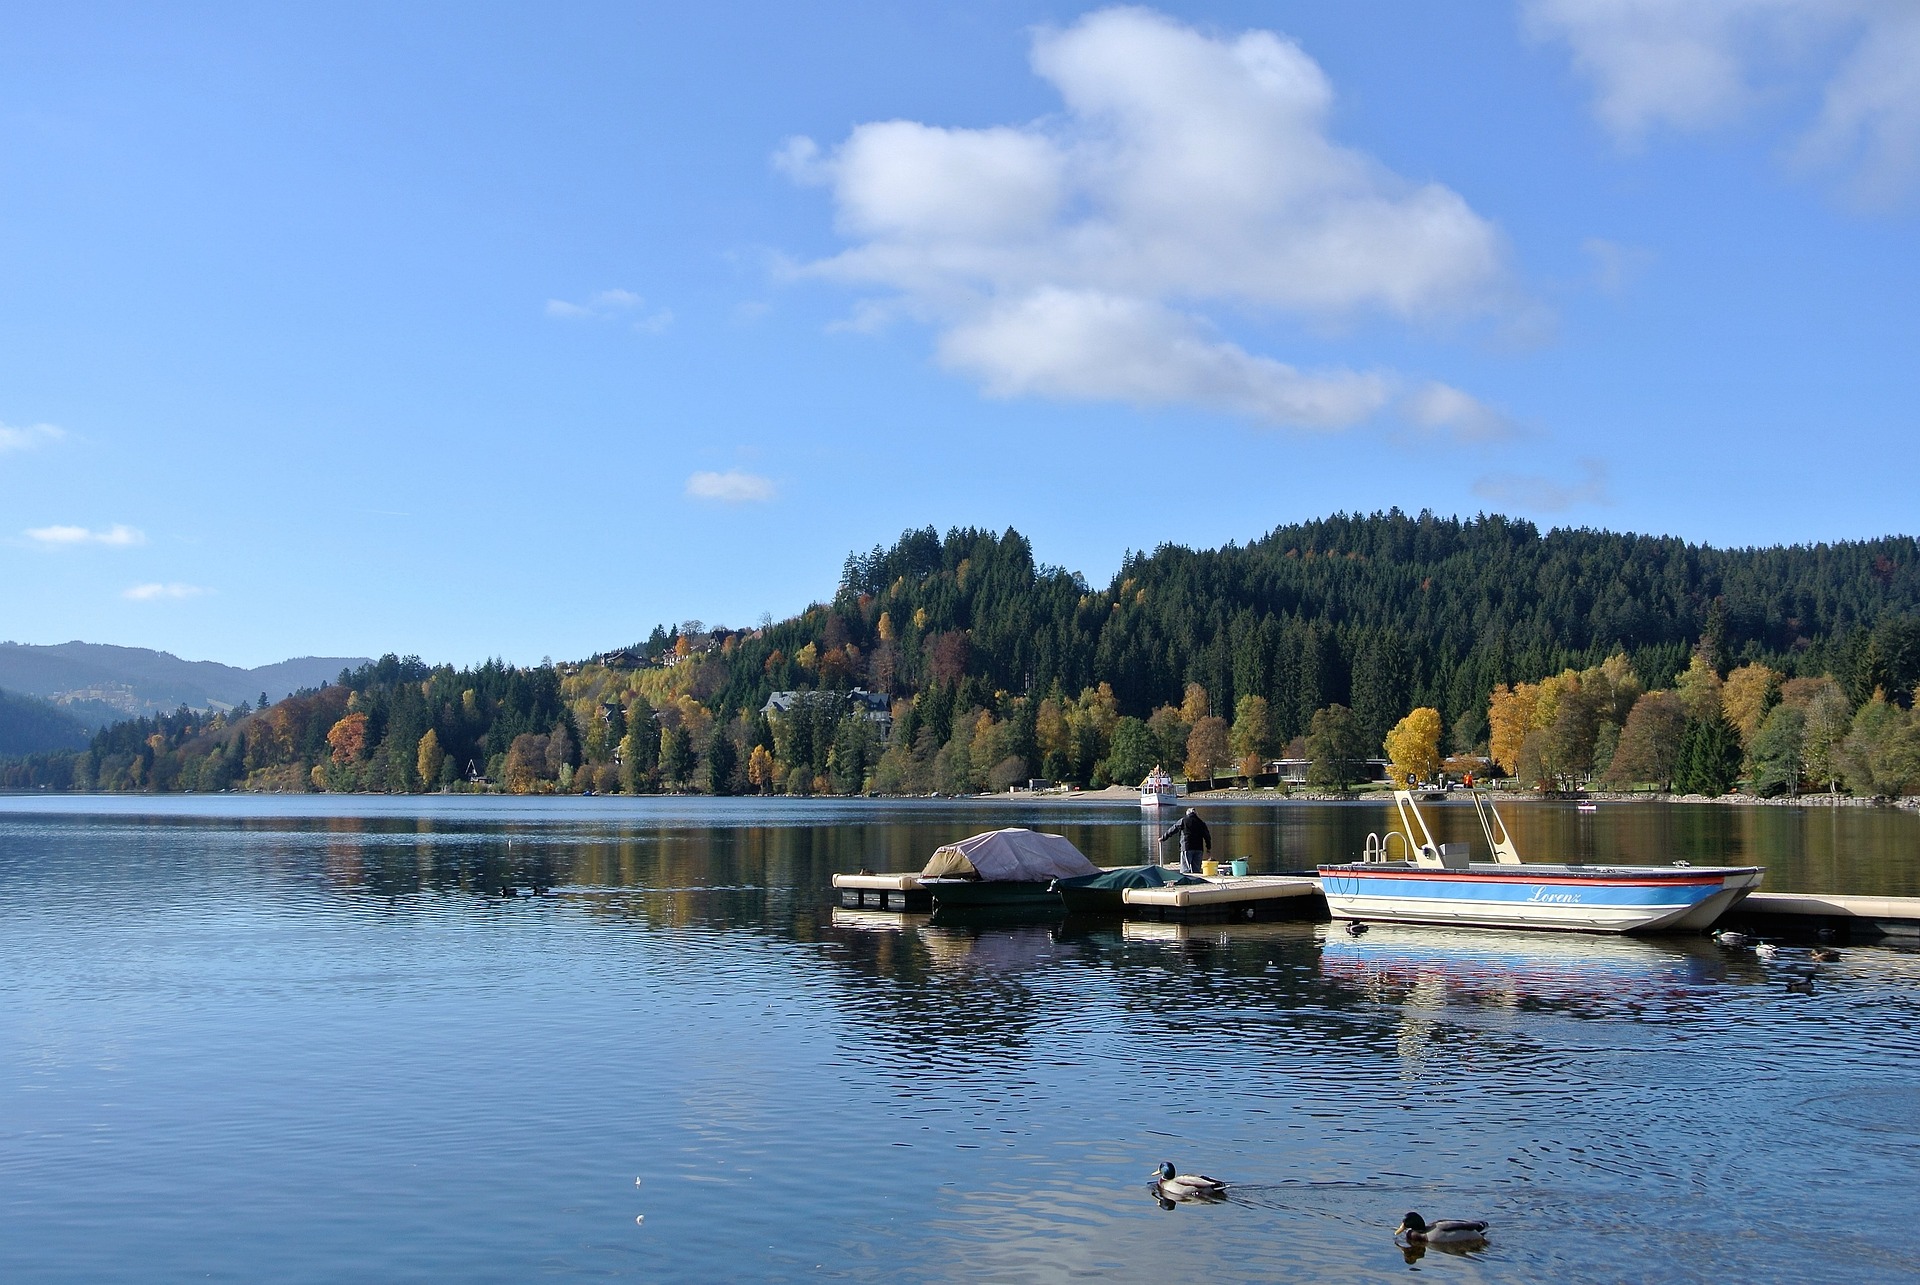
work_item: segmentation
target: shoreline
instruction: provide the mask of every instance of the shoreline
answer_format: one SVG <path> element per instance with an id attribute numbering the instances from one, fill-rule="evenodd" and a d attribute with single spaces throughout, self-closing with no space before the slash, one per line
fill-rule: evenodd
<path id="1" fill-rule="evenodd" d="M 1920 795 L 1891 799 L 1862 798 L 1843 794 L 1810 794 L 1764 797 L 1734 792 L 1717 796 L 1647 792 L 1587 792 L 1577 796 L 1548 796 L 1536 791 L 1486 790 L 1482 795 L 1495 803 L 1674 803 L 1806 808 L 1857 807 L 1920 810 Z M 1389 791 L 1357 791 L 1344 794 L 1307 790 L 1285 793 L 1270 787 L 1220 789 L 1183 797 L 1179 803 L 1160 810 L 1166 813 L 1213 803 L 1280 805 L 1291 803 L 1376 802 L 1391 805 L 1392 797 Z M 1010 803 L 1128 803 L 1138 808 L 1138 791 L 1132 787 L 1110 786 L 1103 790 L 1024 792 L 947 796 L 955 800 Z"/>
<path id="2" fill-rule="evenodd" d="M 861 801 L 1056 805 L 1093 803 L 1130 807 L 1145 816 L 1134 787 L 1112 786 L 1099 790 L 1014 791 L 959 795 L 815 794 L 792 796 L 778 793 L 725 795 L 670 791 L 631 795 L 621 794 L 592 795 L 548 793 L 518 795 L 503 791 L 423 791 L 417 793 L 247 790 L 146 792 L 50 791 L 31 789 L 0 789 L 0 797 L 136 799 L 243 797 L 435 798 L 462 797 L 513 799 L 550 798 L 783 800 L 837 802 Z M 1817 808 L 1884 808 L 1920 812 L 1920 795 L 1881 799 L 1834 794 L 1763 797 L 1734 792 L 1719 796 L 1683 795 L 1649 792 L 1602 792 L 1548 796 L 1535 791 L 1486 791 L 1482 796 L 1499 804 L 1639 803 L 1708 804 L 1730 806 Z M 1375 790 L 1342 794 L 1316 791 L 1281 792 L 1270 787 L 1210 790 L 1154 811 L 1153 816 L 1169 816 L 1188 807 L 1223 805 L 1278 806 L 1309 803 L 1392 803 L 1391 792 Z"/>

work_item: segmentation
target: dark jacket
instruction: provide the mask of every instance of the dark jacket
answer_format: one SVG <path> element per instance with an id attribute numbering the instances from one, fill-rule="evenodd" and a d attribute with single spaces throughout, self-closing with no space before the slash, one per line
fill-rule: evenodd
<path id="1" fill-rule="evenodd" d="M 1194 812 L 1190 811 L 1161 836 L 1161 842 L 1180 834 L 1182 851 L 1211 851 L 1211 835 L 1206 823 Z"/>

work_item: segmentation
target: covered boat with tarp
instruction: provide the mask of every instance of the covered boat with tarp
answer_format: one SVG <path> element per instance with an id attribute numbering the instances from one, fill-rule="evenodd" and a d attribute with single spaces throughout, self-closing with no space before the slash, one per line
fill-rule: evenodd
<path id="1" fill-rule="evenodd" d="M 1069 914 L 1085 915 L 1121 916 L 1125 910 L 1124 894 L 1128 889 L 1154 888 L 1205 883 L 1201 877 L 1157 864 L 1119 868 L 1075 877 L 1054 880 L 1054 890 L 1062 900 Z"/>
<path id="2" fill-rule="evenodd" d="M 1060 903 L 1051 886 L 1057 880 L 1101 873 L 1065 836 L 1012 827 L 966 837 L 937 849 L 919 875 L 919 886 L 931 893 L 936 905 L 950 907 L 1010 906 Z"/>

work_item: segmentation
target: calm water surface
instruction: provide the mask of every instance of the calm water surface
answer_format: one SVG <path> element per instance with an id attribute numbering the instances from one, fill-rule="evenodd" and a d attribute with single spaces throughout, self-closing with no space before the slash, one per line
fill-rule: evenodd
<path id="1" fill-rule="evenodd" d="M 1059 829 L 1104 864 L 1141 860 L 1149 835 L 1128 808 L 653 799 L 52 799 L 0 798 L 0 1279 L 499 1279 L 581 1275 L 665 1279 L 1391 1279 L 1413 1273 L 1460 1281 L 1864 1281 L 1920 1278 L 1912 1231 L 1920 1164 L 1920 954 L 1855 946 L 1803 996 L 1784 990 L 1808 958 L 1732 958 L 1705 941 L 1377 929 L 1358 940 L 1318 925 L 954 926 L 834 910 L 825 886 L 834 870 L 915 868 L 939 842 L 1004 823 Z M 1509 810 L 1524 853 L 1764 861 L 1770 888 L 1920 894 L 1920 816 L 1874 811 L 1620 805 L 1588 817 L 1540 804 Z M 1269 869 L 1352 855 L 1385 812 L 1366 805 L 1209 808 L 1221 847 Z M 1389 1234 L 1405 1210 L 1494 1221 L 1491 1247 L 1406 1261 Z M 1163 1157 L 1237 1182 L 1235 1202 L 1161 1211 L 1145 1176 Z M 1440 838 L 1478 838 L 1470 809 L 1436 808 Z M 551 894 L 501 898 L 503 882 Z"/>

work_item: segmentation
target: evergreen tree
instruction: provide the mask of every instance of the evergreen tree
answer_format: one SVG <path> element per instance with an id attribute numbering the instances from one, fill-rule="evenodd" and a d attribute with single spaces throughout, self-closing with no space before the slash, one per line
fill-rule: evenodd
<path id="1" fill-rule="evenodd" d="M 1742 755 L 1737 731 L 1718 713 L 1708 717 L 1689 719 L 1682 735 L 1678 768 L 1674 781 L 1675 790 L 1684 794 L 1699 794 L 1711 797 L 1726 793 L 1738 782 Z"/>
<path id="2" fill-rule="evenodd" d="M 716 722 L 711 731 L 705 758 L 705 784 L 709 794 L 726 795 L 733 793 L 735 772 L 738 761 L 737 749 L 727 725 Z"/>
<path id="3" fill-rule="evenodd" d="M 689 732 L 683 725 L 663 729 L 660 735 L 660 769 L 667 783 L 683 788 L 691 784 L 697 760 Z"/>

